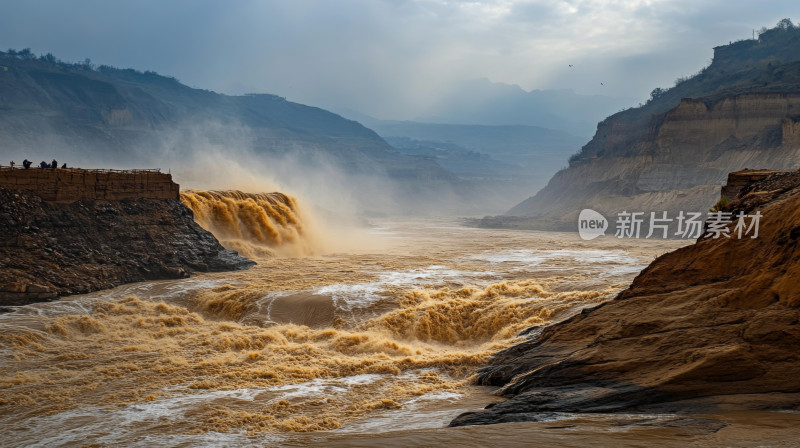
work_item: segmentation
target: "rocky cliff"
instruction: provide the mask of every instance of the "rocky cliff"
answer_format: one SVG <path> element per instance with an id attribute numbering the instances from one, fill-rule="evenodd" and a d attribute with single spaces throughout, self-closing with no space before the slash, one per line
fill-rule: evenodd
<path id="1" fill-rule="evenodd" d="M 214 271 L 246 268 L 254 263 L 222 247 L 213 236 L 194 222 L 192 212 L 176 199 L 79 200 L 74 202 L 50 203 L 30 191 L 0 188 L 0 305 L 21 305 L 35 301 L 48 300 L 63 295 L 83 293 L 116 286 L 123 283 L 155 279 L 181 278 L 194 271 Z"/>
<path id="2" fill-rule="evenodd" d="M 707 412 L 749 409 L 797 409 L 800 404 L 800 364 L 797 355 L 800 333 L 800 172 L 774 173 L 741 189 L 738 198 L 723 209 L 734 216 L 762 214 L 756 239 L 752 231 L 739 239 L 734 222 L 727 226 L 732 238 L 702 238 L 696 243 L 659 257 L 634 280 L 631 286 L 614 299 L 550 327 L 526 341 L 497 354 L 479 374 L 479 384 L 502 386 L 500 393 L 509 399 L 478 412 L 464 414 L 452 421 L 453 426 L 536 420 L 553 412 Z"/>
<path id="3" fill-rule="evenodd" d="M 749 168 L 795 169 L 800 163 L 800 28 L 769 30 L 756 39 L 716 48 L 713 63 L 693 77 L 678 82 L 674 88 L 665 91 L 656 89 L 648 104 L 616 114 L 599 123 L 595 137 L 571 159 L 569 167 L 557 173 L 540 192 L 511 209 L 506 215 L 517 217 L 517 225 L 565 230 L 574 230 L 580 210 L 588 208 L 612 215 L 624 210 L 650 212 L 704 211 L 715 202 L 728 172 Z M 494 225 L 502 225 L 509 219 L 494 219 Z"/>
<path id="4" fill-rule="evenodd" d="M 625 141 L 633 131 L 622 124 L 613 123 L 608 127 L 603 144 L 607 153 L 600 149 L 600 154 L 575 160 L 568 169 L 560 171 L 540 193 L 510 210 L 508 215 L 540 217 L 542 226 L 564 230 L 574 229 L 580 209 L 590 208 L 612 215 L 622 211 L 704 211 L 715 202 L 728 172 L 747 168 L 785 169 L 800 166 L 800 146 L 798 142 L 796 113 L 800 113 L 800 94 L 781 94 L 770 93 L 730 96 L 713 103 L 687 98 L 643 131 L 641 137 L 633 143 Z M 620 144 L 629 146 L 629 151 L 619 151 Z"/>
<path id="5" fill-rule="evenodd" d="M 741 194 L 743 190 L 750 189 L 754 185 L 760 185 L 758 182 L 772 176 L 774 178 L 777 174 L 791 173 L 791 170 L 756 170 L 747 169 L 729 173 L 726 183 L 722 188 L 720 200 L 728 203 L 731 199 L 738 198 Z"/>

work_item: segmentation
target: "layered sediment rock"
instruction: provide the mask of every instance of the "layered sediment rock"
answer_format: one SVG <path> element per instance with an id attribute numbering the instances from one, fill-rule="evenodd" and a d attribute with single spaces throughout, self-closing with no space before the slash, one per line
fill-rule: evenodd
<path id="1" fill-rule="evenodd" d="M 69 203 L 51 203 L 30 192 L 0 188 L 0 305 L 19 305 L 64 295 L 82 293 L 113 287 L 123 283 L 155 279 L 178 278 L 186 276 L 193 271 L 214 271 L 239 269 L 251 266 L 253 262 L 223 248 L 213 236 L 194 222 L 192 212 L 176 199 L 128 199 L 119 201 L 99 200 L 81 200 Z"/>
<path id="2" fill-rule="evenodd" d="M 657 258 L 617 298 L 550 327 L 537 336 L 497 354 L 479 374 L 479 384 L 502 386 L 500 393 L 509 399 L 482 411 L 463 414 L 451 422 L 451 426 L 537 420 L 549 412 L 612 412 L 616 411 L 707 412 L 724 409 L 797 408 L 800 404 L 800 364 L 797 352 L 800 339 L 800 172 L 774 173 L 741 189 L 739 197 L 724 209 L 729 213 L 762 214 L 757 239 L 752 232 L 739 240 L 734 223 L 728 225 L 732 238 L 702 238 L 696 243 Z"/>
<path id="3" fill-rule="evenodd" d="M 728 173 L 748 168 L 787 169 L 800 165 L 800 132 L 795 116 L 800 110 L 800 94 L 763 93 L 726 96 L 719 99 L 683 99 L 678 106 L 662 115 L 630 123 L 614 116 L 599 125 L 597 134 L 570 167 L 556 174 L 545 189 L 509 211 L 507 215 L 527 217 L 530 227 L 569 230 L 574 229 L 580 209 L 591 208 L 607 215 L 613 215 L 622 211 L 702 211 L 715 202 Z"/>
<path id="4" fill-rule="evenodd" d="M 0 187 L 31 192 L 48 202 L 73 202 L 81 199 L 92 200 L 155 199 L 179 199 L 179 185 L 173 182 L 171 175 L 157 170 L 134 170 L 130 171 L 79 169 L 49 169 L 33 168 L 29 169 L 0 167 Z"/>
<path id="5" fill-rule="evenodd" d="M 739 197 L 742 190 L 747 188 L 753 184 L 776 174 L 787 173 L 792 172 L 788 170 L 754 170 L 746 169 L 744 170 L 729 173 L 726 184 L 722 188 L 721 195 L 721 199 L 729 200 Z"/>

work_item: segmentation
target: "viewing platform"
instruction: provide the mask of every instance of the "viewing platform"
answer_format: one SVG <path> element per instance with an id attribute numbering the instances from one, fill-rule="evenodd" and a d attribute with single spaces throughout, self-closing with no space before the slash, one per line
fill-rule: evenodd
<path id="1" fill-rule="evenodd" d="M 179 200 L 179 185 L 173 182 L 170 173 L 163 173 L 158 169 L 135 169 L 129 170 L 33 167 L 26 169 L 19 166 L 12 167 L 0 165 L 0 188 L 32 192 L 48 202 L 68 203 L 80 200 L 166 199 Z"/>

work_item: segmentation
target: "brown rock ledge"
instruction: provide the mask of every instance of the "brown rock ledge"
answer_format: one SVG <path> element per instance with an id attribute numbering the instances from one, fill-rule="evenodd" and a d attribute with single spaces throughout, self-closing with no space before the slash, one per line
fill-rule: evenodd
<path id="1" fill-rule="evenodd" d="M 484 410 L 462 414 L 450 426 L 539 420 L 554 412 L 707 412 L 738 409 L 796 409 L 800 403 L 800 212 L 800 172 L 777 173 L 741 189 L 740 197 L 726 208 L 730 212 L 763 213 L 758 238 L 706 239 L 659 257 L 636 277 L 631 286 L 614 299 L 548 328 L 539 335 L 495 355 L 479 373 L 478 384 L 502 386 L 500 394 L 509 398 Z"/>

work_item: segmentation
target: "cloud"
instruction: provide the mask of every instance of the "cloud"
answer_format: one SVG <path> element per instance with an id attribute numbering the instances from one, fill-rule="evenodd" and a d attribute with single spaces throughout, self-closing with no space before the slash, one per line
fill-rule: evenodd
<path id="1" fill-rule="evenodd" d="M 276 93 L 292 100 L 335 109 L 354 109 L 385 118 L 407 118 L 420 115 L 454 82 L 483 77 L 531 89 L 570 88 L 580 93 L 645 98 L 654 86 L 668 87 L 676 77 L 695 72 L 708 62 L 714 46 L 751 36 L 751 29 L 771 25 L 797 11 L 793 1 L 652 0 L 501 0 L 479 1 L 430 0 L 244 1 L 180 0 L 169 2 L 149 0 L 109 2 L 97 0 L 43 1 L 4 1 L 4 12 L 0 17 L 1 45 L 14 48 L 30 47 L 37 53 L 51 52 L 66 60 L 92 59 L 96 63 L 153 70 L 173 76 L 192 86 L 234 94 L 249 92 Z"/>

